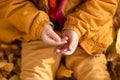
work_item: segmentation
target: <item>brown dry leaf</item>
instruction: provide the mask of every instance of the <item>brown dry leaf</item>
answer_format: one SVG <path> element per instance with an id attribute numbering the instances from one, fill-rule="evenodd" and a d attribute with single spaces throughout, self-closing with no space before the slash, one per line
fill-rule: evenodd
<path id="1" fill-rule="evenodd" d="M 13 63 L 7 63 L 4 68 L 6 70 L 4 71 L 11 72 L 13 68 Z"/>
<path id="2" fill-rule="evenodd" d="M 17 65 L 20 66 L 21 66 L 21 59 L 19 58 L 17 58 Z"/>
<path id="3" fill-rule="evenodd" d="M 14 54 L 9 54 L 8 57 L 8 61 L 11 63 L 12 62 L 14 58 Z"/>
<path id="4" fill-rule="evenodd" d="M 9 80 L 4 77 L 0 79 L 1 80 Z"/>
<path id="5" fill-rule="evenodd" d="M 111 77 L 111 80 L 120 80 L 117 78 L 120 78 L 120 58 L 118 54 L 116 52 L 115 45 L 115 41 L 108 49 L 106 53 L 107 55 L 108 65 L 108 69 L 110 73 Z"/>
<path id="6" fill-rule="evenodd" d="M 119 56 L 120 54 L 120 29 L 119 29 L 117 34 L 116 45 L 116 51 Z"/>
<path id="7" fill-rule="evenodd" d="M 0 62 L 0 68 L 3 68 L 6 64 L 6 62 Z"/>
<path id="8" fill-rule="evenodd" d="M 0 72 L 0 79 L 4 78 L 3 77 L 3 76 Z"/>
<path id="9" fill-rule="evenodd" d="M 8 75 L 9 73 L 10 75 L 10 71 L 11 72 L 13 68 L 13 64 L 11 63 L 4 62 L 0 62 L 0 80 L 8 80 L 6 79 Z"/>
<path id="10" fill-rule="evenodd" d="M 57 78 L 61 78 L 66 77 L 67 78 L 72 77 L 72 74 L 73 72 L 65 67 L 62 63 L 60 66 L 60 67 L 57 72 L 56 76 Z"/>
<path id="11" fill-rule="evenodd" d="M 15 75 L 13 76 L 8 80 L 20 80 L 20 79 L 18 75 Z"/>
<path id="12" fill-rule="evenodd" d="M 1 44 L 1 48 L 6 49 L 7 48 L 11 48 L 16 50 L 17 48 L 18 50 L 18 46 L 15 44 L 7 45 L 9 44 Z"/>
<path id="13" fill-rule="evenodd" d="M 7 72 L 11 72 L 13 68 L 13 63 L 0 62 L 0 69 L 1 69 Z"/>
<path id="14" fill-rule="evenodd" d="M 115 46 L 115 42 L 113 43 L 112 44 L 108 49 L 106 53 L 107 55 L 108 53 L 107 60 L 110 61 L 115 61 L 118 57 L 117 53 L 116 52 Z"/>
<path id="15" fill-rule="evenodd" d="M 5 62 L 4 57 L 4 51 L 0 50 L 0 62 Z"/>

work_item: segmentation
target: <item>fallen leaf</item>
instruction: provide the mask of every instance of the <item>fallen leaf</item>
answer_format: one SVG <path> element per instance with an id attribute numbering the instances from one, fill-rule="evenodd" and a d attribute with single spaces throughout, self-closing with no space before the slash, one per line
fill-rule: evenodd
<path id="1" fill-rule="evenodd" d="M 72 77 L 72 72 L 73 74 L 72 70 L 67 69 L 62 63 L 60 66 L 60 67 L 57 72 L 56 77 L 58 78 L 60 78 L 67 77 L 65 78 Z"/>

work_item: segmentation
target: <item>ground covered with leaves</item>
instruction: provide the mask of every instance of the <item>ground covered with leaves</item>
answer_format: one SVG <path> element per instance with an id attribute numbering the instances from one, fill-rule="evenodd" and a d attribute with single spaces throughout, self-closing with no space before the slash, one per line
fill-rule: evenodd
<path id="1" fill-rule="evenodd" d="M 20 46 L 20 42 L 15 43 L 17 42 L 10 44 L 6 44 L 0 43 L 0 80 L 20 80 L 19 76 L 20 74 L 20 68 L 21 58 L 20 51 L 21 47 Z M 114 43 L 108 50 L 106 54 L 108 55 L 106 55 L 108 62 L 108 69 L 110 73 L 112 80 L 120 80 L 120 59 L 118 55 L 117 55 L 114 47 Z M 57 73 L 57 77 L 56 80 L 75 80 L 75 79 L 72 75 L 72 71 L 67 69 L 64 65 L 61 65 Z"/>

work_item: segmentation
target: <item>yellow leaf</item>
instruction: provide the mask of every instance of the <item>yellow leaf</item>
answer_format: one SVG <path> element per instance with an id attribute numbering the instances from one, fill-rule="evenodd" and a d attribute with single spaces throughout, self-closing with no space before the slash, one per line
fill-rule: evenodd
<path id="1" fill-rule="evenodd" d="M 11 63 L 4 62 L 0 62 L 0 68 L 8 72 L 11 72 L 13 68 L 13 64 Z"/>
<path id="2" fill-rule="evenodd" d="M 2 68 L 8 63 L 5 62 L 0 62 L 0 68 Z"/>
<path id="3" fill-rule="evenodd" d="M 8 80 L 20 80 L 20 79 L 18 75 L 15 75 L 13 76 Z"/>
<path id="4" fill-rule="evenodd" d="M 66 78 L 73 77 L 71 76 L 73 72 L 65 67 L 62 63 L 60 66 L 60 67 L 57 72 L 56 76 L 57 78 L 68 77 Z"/>
<path id="5" fill-rule="evenodd" d="M 7 63 L 5 67 L 4 66 L 5 71 L 10 72 L 11 72 L 13 68 L 13 64 L 11 63 Z"/>
<path id="6" fill-rule="evenodd" d="M 117 34 L 116 47 L 116 51 L 120 56 L 120 27 Z"/>

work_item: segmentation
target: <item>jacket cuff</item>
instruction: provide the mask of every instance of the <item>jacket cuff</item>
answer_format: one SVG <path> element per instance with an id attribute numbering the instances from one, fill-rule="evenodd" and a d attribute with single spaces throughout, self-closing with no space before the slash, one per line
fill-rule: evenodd
<path id="1" fill-rule="evenodd" d="M 64 25 L 63 29 L 61 30 L 69 29 L 73 30 L 78 34 L 78 38 L 79 38 L 83 35 L 82 34 L 79 29 L 77 25 L 73 23 L 70 23 L 68 20 Z"/>
<path id="2" fill-rule="evenodd" d="M 101 43 L 99 43 L 91 39 L 85 39 L 83 40 L 78 44 L 83 48 L 81 49 L 85 49 L 83 50 L 87 52 L 86 53 L 90 54 L 88 55 L 94 55 L 92 56 L 106 52 L 106 50 L 108 46 L 105 45 Z"/>
<path id="3" fill-rule="evenodd" d="M 33 23 L 32 26 L 31 32 L 30 32 L 32 40 L 40 39 L 40 35 L 42 31 L 42 30 L 46 24 L 54 25 L 50 22 L 49 17 L 46 13 L 43 12 L 42 14 L 40 11 L 40 13 L 36 18 Z"/>

